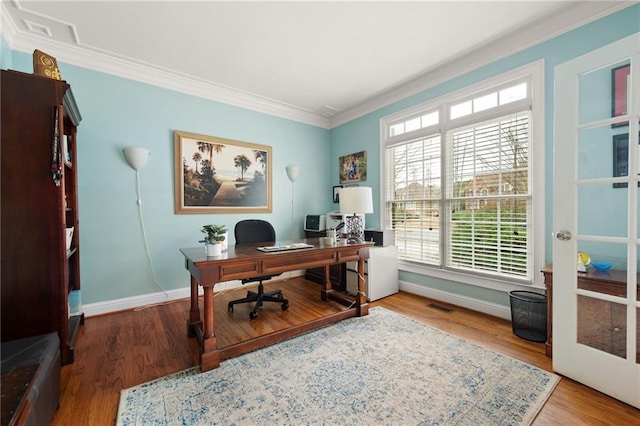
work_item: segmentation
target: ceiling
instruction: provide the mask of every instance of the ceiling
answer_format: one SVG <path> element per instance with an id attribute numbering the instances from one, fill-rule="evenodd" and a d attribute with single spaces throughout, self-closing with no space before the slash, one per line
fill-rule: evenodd
<path id="1" fill-rule="evenodd" d="M 372 108 L 388 96 L 458 61 L 457 70 L 463 70 L 459 60 L 466 58 L 468 64 L 491 60 L 534 42 L 538 42 L 620 8 L 609 2 L 541 1 L 388 1 L 366 2 L 290 1 L 286 2 L 210 1 L 182 2 L 156 1 L 38 1 L 12 0 L 2 2 L 2 34 L 12 49 L 31 53 L 36 48 L 54 56 L 61 62 L 82 66 L 179 90 L 330 128 L 344 121 L 368 105 Z"/>

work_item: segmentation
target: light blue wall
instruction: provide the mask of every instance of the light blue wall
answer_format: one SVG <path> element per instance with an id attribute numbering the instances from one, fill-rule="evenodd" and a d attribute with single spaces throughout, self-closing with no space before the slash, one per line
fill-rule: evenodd
<path id="1" fill-rule="evenodd" d="M 195 246 L 200 238 L 199 228 L 206 223 L 220 223 L 232 228 L 235 223 L 249 215 L 174 215 L 173 210 L 173 130 L 180 130 L 273 146 L 273 214 L 250 215 L 270 219 L 280 236 L 290 236 L 291 206 L 291 184 L 286 176 L 285 165 L 295 163 L 302 165 L 302 171 L 296 183 L 295 211 L 297 236 L 302 236 L 302 218 L 305 213 L 321 213 L 339 208 L 330 201 L 332 185 L 338 185 L 338 156 L 367 150 L 368 180 L 362 184 L 374 188 L 374 205 L 379 207 L 380 176 L 379 119 L 386 115 L 429 100 L 541 58 L 545 59 L 546 122 L 545 143 L 546 236 L 551 233 L 553 145 L 553 68 L 561 63 L 640 30 L 640 5 L 635 5 L 617 13 L 412 96 L 338 127 L 330 131 L 96 72 L 62 63 L 59 64 L 63 78 L 71 84 L 83 117 L 79 130 L 78 164 L 81 253 L 81 272 L 83 303 L 93 303 L 156 292 L 147 264 L 136 203 L 135 172 L 128 167 L 120 152 L 124 146 L 146 147 L 152 152 L 149 164 L 139 173 L 144 218 L 155 275 L 159 284 L 166 290 L 187 287 L 189 278 L 177 248 Z M 449 281 L 430 279 L 421 275 L 401 272 L 401 280 L 497 303 L 508 304 L 507 294 Z M 10 51 L 3 39 L 0 43 L 0 66 L 28 72 L 32 71 L 31 55 Z M 367 215 L 367 228 L 380 227 L 380 211 L 376 206 L 376 214 Z M 547 239 L 547 260 L 551 260 L 551 241 Z"/>
<path id="2" fill-rule="evenodd" d="M 546 224 L 545 235 L 551 235 L 552 224 L 553 126 L 555 100 L 553 95 L 554 67 L 573 58 L 640 31 L 640 5 L 637 4 L 594 22 L 485 66 L 424 91 L 335 128 L 331 132 L 332 155 L 331 172 L 333 184 L 337 184 L 339 156 L 363 150 L 367 150 L 368 172 L 369 180 L 363 184 L 372 187 L 374 192 L 374 205 L 378 210 L 380 189 L 379 176 L 374 175 L 380 164 L 380 147 L 379 120 L 387 115 L 430 100 L 540 59 L 545 59 L 545 117 L 546 125 L 544 137 L 545 149 L 545 203 L 546 207 L 545 220 Z M 400 271 L 400 280 L 430 288 L 442 290 L 505 305 L 509 304 L 508 295 L 503 292 L 479 288 L 456 282 L 431 278 L 418 274 Z M 377 227 L 381 225 L 379 212 L 367 216 L 367 227 Z M 550 262 L 552 258 L 552 240 L 546 236 L 546 261 Z"/>
<path id="3" fill-rule="evenodd" d="M 163 89 L 153 86 L 65 64 L 59 63 L 62 76 L 71 86 L 83 118 L 78 130 L 78 166 L 82 299 L 85 304 L 156 292 L 147 263 L 136 203 L 135 173 L 123 159 L 122 148 L 129 146 L 145 147 L 152 152 L 146 167 L 139 172 L 144 223 L 157 282 L 165 289 L 175 289 L 188 286 L 190 280 L 178 248 L 198 246 L 202 235 L 199 230 L 202 225 L 211 223 L 224 224 L 231 230 L 238 220 L 250 217 L 264 218 L 272 222 L 280 239 L 289 239 L 291 234 L 291 184 L 286 175 L 285 167 L 289 164 L 300 164 L 301 172 L 295 184 L 296 237 L 302 237 L 302 212 L 323 212 L 330 208 L 331 194 L 329 173 L 330 143 L 328 130 L 283 119 Z M 273 153 L 273 214 L 174 215 L 174 177 L 173 130 L 179 130 L 272 146 Z M 31 55 L 14 52 L 12 68 L 31 73 Z"/>

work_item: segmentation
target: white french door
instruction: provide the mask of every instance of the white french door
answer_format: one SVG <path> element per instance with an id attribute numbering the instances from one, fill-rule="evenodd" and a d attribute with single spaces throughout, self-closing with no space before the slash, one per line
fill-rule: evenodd
<path id="1" fill-rule="evenodd" d="M 640 318 L 640 306 L 638 280 L 640 238 L 639 233 L 639 196 L 638 173 L 640 164 L 639 133 L 640 105 L 639 84 L 640 34 L 636 34 L 555 67 L 554 193 L 553 214 L 554 225 L 553 254 L 553 367 L 555 371 L 627 403 L 640 408 L 640 339 L 638 333 Z M 577 272 L 577 252 L 587 253 L 592 260 L 585 273 Z M 611 269 L 604 272 L 594 270 L 592 264 L 599 261 L 611 262 Z"/>

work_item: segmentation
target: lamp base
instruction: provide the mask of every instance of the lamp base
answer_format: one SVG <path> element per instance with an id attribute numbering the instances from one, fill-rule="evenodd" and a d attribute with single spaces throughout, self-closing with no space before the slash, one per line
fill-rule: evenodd
<path id="1" fill-rule="evenodd" d="M 354 216 L 347 216 L 345 219 L 345 224 L 347 236 L 347 244 L 360 244 L 364 242 L 364 217 L 362 216 L 352 215 Z"/>

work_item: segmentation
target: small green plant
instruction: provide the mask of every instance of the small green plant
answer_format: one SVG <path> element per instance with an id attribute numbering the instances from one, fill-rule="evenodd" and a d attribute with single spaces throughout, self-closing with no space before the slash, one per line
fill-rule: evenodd
<path id="1" fill-rule="evenodd" d="M 201 243 L 214 244 L 225 240 L 225 234 L 227 230 L 225 225 L 205 225 L 201 228 L 201 232 L 205 234 L 205 238 L 199 241 Z"/>

